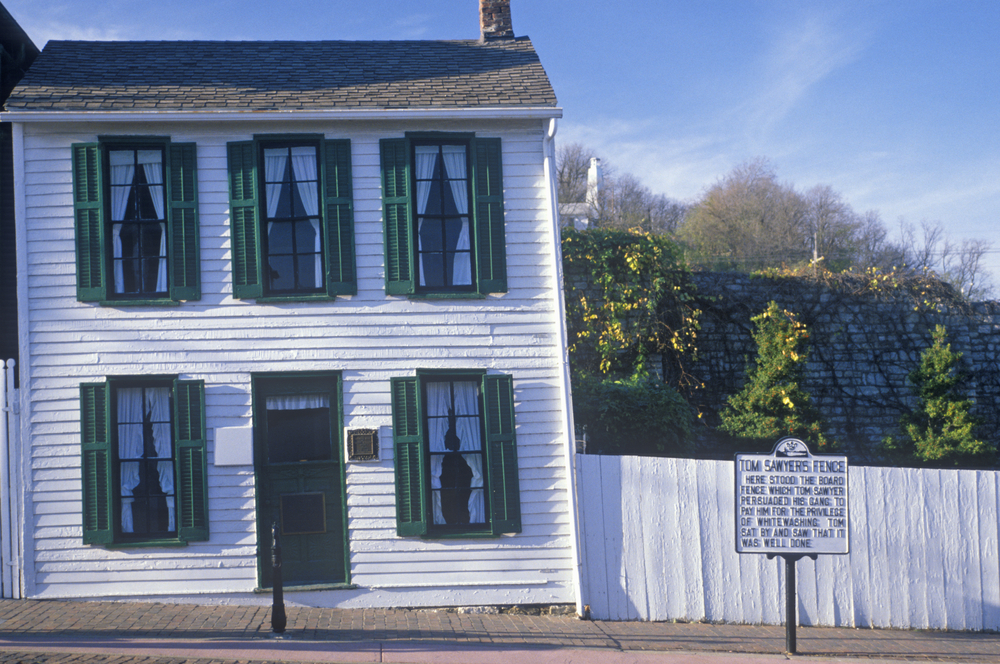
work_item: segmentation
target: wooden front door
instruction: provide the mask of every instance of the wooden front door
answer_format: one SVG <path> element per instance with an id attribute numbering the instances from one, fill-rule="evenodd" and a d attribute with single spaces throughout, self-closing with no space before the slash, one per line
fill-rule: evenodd
<path id="1" fill-rule="evenodd" d="M 277 526 L 281 546 L 283 583 L 287 587 L 348 583 L 347 540 L 339 375 L 308 375 L 254 378 L 255 451 L 258 521 L 258 562 L 261 587 L 272 587 L 272 531 Z"/>

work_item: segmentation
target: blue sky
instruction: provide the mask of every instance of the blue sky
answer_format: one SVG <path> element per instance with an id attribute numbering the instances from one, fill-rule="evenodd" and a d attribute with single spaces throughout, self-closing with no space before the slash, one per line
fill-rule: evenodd
<path id="1" fill-rule="evenodd" d="M 891 229 L 901 216 L 911 223 L 942 222 L 950 239 L 981 238 L 995 243 L 988 262 L 995 281 L 1000 283 L 1000 0 L 511 0 L 514 33 L 532 37 L 564 110 L 557 140 L 589 145 L 622 171 L 635 173 L 655 192 L 690 201 L 740 162 L 760 156 L 770 158 L 781 180 L 804 190 L 821 183 L 834 187 L 857 211 L 878 210 Z M 48 39 L 207 39 L 230 40 L 303 39 L 461 39 L 478 37 L 477 0 L 173 0 L 167 3 L 130 0 L 1 0 L 40 48 Z"/>

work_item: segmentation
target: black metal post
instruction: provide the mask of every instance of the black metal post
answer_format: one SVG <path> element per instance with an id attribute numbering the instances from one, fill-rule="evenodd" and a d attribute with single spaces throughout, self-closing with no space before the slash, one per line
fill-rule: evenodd
<path id="1" fill-rule="evenodd" d="M 789 654 L 796 654 L 797 601 L 796 584 L 796 564 L 798 557 L 785 557 L 786 581 L 786 591 L 785 595 L 786 609 L 786 614 L 785 618 L 786 626 L 786 652 Z"/>
<path id="2" fill-rule="evenodd" d="M 287 621 L 283 599 L 283 583 L 281 569 L 281 550 L 278 521 L 272 523 L 273 544 L 272 549 L 272 578 L 273 598 L 271 624 L 273 634 L 283 634 L 286 627 Z"/>

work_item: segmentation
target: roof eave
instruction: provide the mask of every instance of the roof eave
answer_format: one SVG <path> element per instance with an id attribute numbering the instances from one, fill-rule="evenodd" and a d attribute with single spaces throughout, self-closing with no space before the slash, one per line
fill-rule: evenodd
<path id="1" fill-rule="evenodd" d="M 0 122 L 18 123 L 37 122 L 146 122 L 151 120 L 169 122 L 200 121 L 293 120 L 467 120 L 549 119 L 562 117 L 562 108 L 557 106 L 486 107 L 374 109 L 273 110 L 240 110 L 218 109 L 181 110 L 107 111 L 12 110 L 0 113 Z"/>

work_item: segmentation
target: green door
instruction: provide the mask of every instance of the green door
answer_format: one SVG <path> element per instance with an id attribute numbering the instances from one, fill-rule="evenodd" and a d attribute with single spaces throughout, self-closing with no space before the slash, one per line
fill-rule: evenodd
<path id="1" fill-rule="evenodd" d="M 281 546 L 283 583 L 285 587 L 348 583 L 347 542 L 341 414 L 340 380 L 338 374 L 254 376 L 254 411 L 258 528 L 258 562 L 261 587 L 272 587 L 272 531 L 277 526 Z"/>

